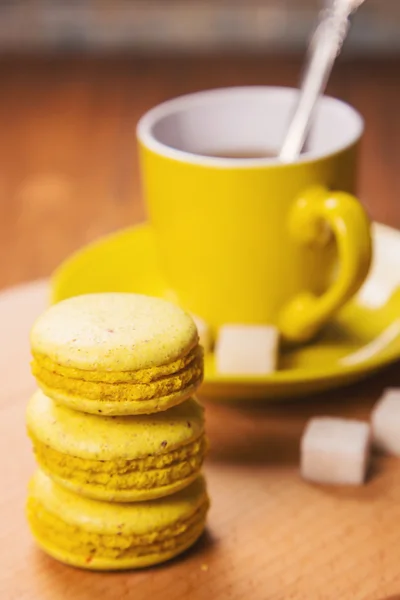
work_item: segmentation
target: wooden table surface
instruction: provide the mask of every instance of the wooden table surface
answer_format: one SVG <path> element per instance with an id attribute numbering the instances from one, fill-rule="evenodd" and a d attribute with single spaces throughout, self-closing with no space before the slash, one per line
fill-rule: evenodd
<path id="1" fill-rule="evenodd" d="M 91 600 L 97 597 L 107 600 L 187 600 L 243 600 L 393 600 L 400 598 L 398 559 L 400 544 L 400 460 L 375 456 L 367 486 L 350 490 L 305 485 L 298 476 L 298 443 L 304 423 L 310 415 L 324 413 L 367 418 L 371 407 L 386 385 L 400 385 L 398 364 L 365 383 L 298 403 L 275 406 L 249 405 L 245 406 L 207 405 L 207 418 L 211 449 L 206 469 L 213 501 L 207 536 L 185 557 L 159 568 L 136 573 L 116 574 L 90 574 L 59 565 L 35 549 L 22 516 L 26 482 L 34 464 L 24 428 L 24 406 L 34 385 L 29 373 L 28 331 L 32 320 L 45 304 L 45 285 L 31 285 L 0 294 L 0 329 L 4 342 L 0 349 L 0 471 L 3 477 L 0 498 L 0 596 L 6 600 Z M 0 287 L 45 276 L 71 251 L 102 234 L 145 218 L 140 197 L 134 133 L 136 120 L 148 107 L 175 95 L 213 86 L 243 84 L 296 84 L 298 61 L 278 59 L 170 59 L 3 60 L 0 64 L 0 245 L 1 251 Z M 373 218 L 400 228 L 400 153 L 400 120 L 397 116 L 400 90 L 400 60 L 372 63 L 354 62 L 340 65 L 331 81 L 330 92 L 354 104 L 368 120 L 361 165 L 360 194 Z"/>

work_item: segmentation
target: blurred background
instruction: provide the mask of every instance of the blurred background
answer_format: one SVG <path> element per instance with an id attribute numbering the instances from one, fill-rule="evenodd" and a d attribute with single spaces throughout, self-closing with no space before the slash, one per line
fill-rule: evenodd
<path id="1" fill-rule="evenodd" d="M 259 51 L 302 51 L 321 4 L 319 0 L 88 0 L 1 0 L 0 46 L 6 50 L 36 49 L 54 51 L 101 51 L 130 50 L 146 52 L 166 51 L 201 52 L 234 50 Z M 357 19 L 347 46 L 348 51 L 359 54 L 370 54 L 378 52 L 391 52 L 400 50 L 400 4 L 398 0 L 367 0 Z"/>
<path id="2" fill-rule="evenodd" d="M 308 38 L 316 23 L 322 0 L 161 0 L 52 0 L 0 0 L 0 249 L 1 255 L 0 288 L 50 274 L 60 261 L 82 245 L 106 233 L 144 220 L 145 211 L 141 194 L 136 152 L 135 129 L 138 118 L 150 107 L 170 97 L 210 87 L 259 84 L 297 86 Z M 366 0 L 354 19 L 352 30 L 331 79 L 327 92 L 353 104 L 364 116 L 367 124 L 360 165 L 360 197 L 374 219 L 400 228 L 400 116 L 400 0 Z"/>

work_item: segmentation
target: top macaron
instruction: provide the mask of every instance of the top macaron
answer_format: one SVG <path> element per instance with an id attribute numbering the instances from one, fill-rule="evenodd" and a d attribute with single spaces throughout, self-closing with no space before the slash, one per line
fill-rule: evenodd
<path id="1" fill-rule="evenodd" d="M 197 329 L 191 317 L 177 306 L 158 298 L 126 293 L 101 293 L 77 296 L 63 301 L 49 308 L 35 323 L 31 332 L 32 370 L 40 388 L 55 401 L 81 411 L 95 414 L 116 415 L 148 414 L 165 410 L 184 401 L 192 395 L 201 383 L 203 375 L 203 354 L 198 342 Z"/>

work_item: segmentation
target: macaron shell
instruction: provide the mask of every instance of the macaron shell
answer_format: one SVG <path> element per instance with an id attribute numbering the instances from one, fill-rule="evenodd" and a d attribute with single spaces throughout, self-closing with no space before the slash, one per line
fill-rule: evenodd
<path id="1" fill-rule="evenodd" d="M 85 459 L 108 460 L 130 460 L 163 455 L 197 440 L 204 433 L 204 409 L 195 399 L 191 398 L 167 411 L 147 415 L 119 417 L 107 417 L 77 412 L 54 402 L 39 389 L 33 395 L 28 404 L 26 416 L 28 430 L 36 439 L 61 453 Z"/>
<path id="2" fill-rule="evenodd" d="M 136 294 L 108 293 L 106 294 L 89 294 L 70 298 L 50 307 L 35 323 L 31 332 L 31 345 L 33 353 L 46 355 L 54 362 L 67 367 L 93 371 L 133 371 L 166 364 L 175 360 L 186 354 L 198 344 L 198 336 L 196 327 L 191 317 L 175 305 L 160 299 Z"/>

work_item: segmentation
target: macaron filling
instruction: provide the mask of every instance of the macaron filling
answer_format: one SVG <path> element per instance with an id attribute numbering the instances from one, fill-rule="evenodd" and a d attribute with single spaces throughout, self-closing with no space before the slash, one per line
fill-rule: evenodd
<path id="1" fill-rule="evenodd" d="M 158 491 L 162 494 L 172 493 L 183 487 L 196 478 L 203 462 L 207 447 L 206 439 L 204 434 L 194 441 L 171 451 L 156 455 L 130 460 L 123 459 L 101 460 L 83 458 L 66 454 L 52 448 L 37 439 L 31 430 L 29 434 L 32 440 L 37 461 L 44 471 L 61 483 L 74 490 L 95 498 L 104 498 L 111 495 L 121 501 L 132 500 L 136 497 L 142 499 L 156 497 Z"/>
<path id="2" fill-rule="evenodd" d="M 150 383 L 166 376 L 180 372 L 188 367 L 197 359 L 202 356 L 202 349 L 197 345 L 179 358 L 165 364 L 145 368 L 137 370 L 123 370 L 97 369 L 86 369 L 73 367 L 56 362 L 46 355 L 33 351 L 33 362 L 36 369 L 45 370 L 52 373 L 71 379 L 90 381 L 104 383 Z"/>
<path id="3" fill-rule="evenodd" d="M 74 397 L 81 397 L 87 400 L 117 402 L 146 400 L 168 396 L 192 386 L 200 384 L 203 376 L 203 364 L 202 351 L 200 347 L 191 352 L 186 361 L 173 361 L 179 369 L 174 371 L 169 366 L 155 367 L 143 371 L 124 372 L 90 371 L 65 368 L 39 355 L 35 355 L 32 365 L 32 371 L 37 380 L 40 387 L 51 396 L 51 391 L 60 392 L 64 395 Z"/>

